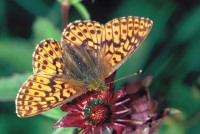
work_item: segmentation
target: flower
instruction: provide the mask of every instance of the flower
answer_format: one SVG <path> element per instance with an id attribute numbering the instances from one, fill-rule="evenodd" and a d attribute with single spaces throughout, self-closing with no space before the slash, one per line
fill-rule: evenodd
<path id="1" fill-rule="evenodd" d="M 130 109 L 126 107 L 125 106 L 124 104 L 131 100 L 130 99 L 130 98 L 121 99 L 126 95 L 126 93 L 123 87 L 115 93 L 114 92 L 114 85 L 110 83 L 110 90 L 106 92 L 102 92 L 90 91 L 76 99 L 73 102 L 65 104 L 61 106 L 61 110 L 64 112 L 68 112 L 68 114 L 55 124 L 54 127 L 77 127 L 82 129 L 83 130 L 83 134 L 87 134 L 91 132 L 94 133 L 102 133 L 106 130 L 111 134 L 111 127 L 118 133 L 116 134 L 121 134 L 123 129 L 126 125 L 126 123 L 121 123 L 117 121 L 124 120 L 126 116 L 130 113 Z M 115 73 L 105 80 L 108 83 L 113 81 L 114 79 Z"/>
<path id="2" fill-rule="evenodd" d="M 104 131 L 108 131 L 109 134 L 113 133 L 116 134 L 150 134 L 157 131 L 159 125 L 161 121 L 168 113 L 166 110 L 158 111 L 157 108 L 157 102 L 150 97 L 149 90 L 149 86 L 152 80 L 152 76 L 149 76 L 144 79 L 138 80 L 134 82 L 128 82 L 123 86 L 114 94 L 114 84 L 110 84 L 110 90 L 106 92 L 102 92 L 90 91 L 76 99 L 70 103 L 65 104 L 60 107 L 63 112 L 68 112 L 63 118 L 54 125 L 54 127 L 76 127 L 82 129 L 79 131 L 83 131 L 83 134 L 98 133 L 102 134 Z M 115 73 L 105 80 L 108 84 L 114 80 Z"/>
<path id="3" fill-rule="evenodd" d="M 166 109 L 158 111 L 157 106 L 158 105 L 156 101 L 151 98 L 149 92 L 149 87 L 152 80 L 152 76 L 147 76 L 146 78 L 142 80 L 138 80 L 134 82 L 130 82 L 125 84 L 124 87 L 126 90 L 127 94 L 131 99 L 128 107 L 130 107 L 132 111 L 131 114 L 131 124 L 133 124 L 128 126 L 123 130 L 123 134 L 151 134 L 157 131 L 160 123 L 164 117 L 168 115 L 169 113 L 169 109 Z"/>
<path id="4" fill-rule="evenodd" d="M 105 130 L 107 130 L 109 134 L 111 131 L 110 126 L 114 129 L 120 134 L 125 126 L 124 124 L 118 122 L 118 120 L 123 119 L 129 112 L 130 114 L 130 109 L 127 108 L 123 105 L 131 99 L 124 99 L 126 100 L 116 102 L 116 100 L 125 96 L 125 93 L 122 88 L 121 90 L 118 90 L 115 94 L 111 92 L 102 93 L 96 92 L 88 92 L 75 100 L 73 103 L 64 104 L 61 108 L 63 112 L 67 112 L 69 113 L 53 126 L 56 127 L 77 127 L 83 129 L 84 129 L 84 134 L 87 134 L 91 132 L 96 133 L 98 132 L 101 133 Z"/>

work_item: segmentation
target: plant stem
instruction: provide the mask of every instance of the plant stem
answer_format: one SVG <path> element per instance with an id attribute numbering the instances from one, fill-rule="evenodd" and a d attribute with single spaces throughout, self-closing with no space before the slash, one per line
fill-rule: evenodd
<path id="1" fill-rule="evenodd" d="M 69 3 L 63 1 L 62 3 L 61 1 L 62 11 L 62 24 L 63 30 L 65 28 L 68 22 L 68 17 L 69 13 L 70 5 Z"/>

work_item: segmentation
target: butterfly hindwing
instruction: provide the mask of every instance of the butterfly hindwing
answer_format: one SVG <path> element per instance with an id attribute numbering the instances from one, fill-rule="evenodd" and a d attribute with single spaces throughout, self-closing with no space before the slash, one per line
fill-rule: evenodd
<path id="1" fill-rule="evenodd" d="M 35 51 L 33 55 L 33 72 L 36 73 L 50 74 L 54 74 L 58 75 L 63 74 L 64 68 L 64 66 L 62 56 L 62 49 L 60 43 L 53 39 L 48 39 L 39 43 L 39 45 L 37 46 Z"/>
<path id="2" fill-rule="evenodd" d="M 16 111 L 18 116 L 21 117 L 27 117 L 42 113 L 43 112 L 53 108 L 57 106 L 70 101 L 85 92 L 82 86 L 76 83 L 76 84 L 72 82 L 67 82 L 65 78 L 53 76 L 51 75 L 32 75 L 23 85 L 20 90 L 17 96 L 16 101 Z"/>

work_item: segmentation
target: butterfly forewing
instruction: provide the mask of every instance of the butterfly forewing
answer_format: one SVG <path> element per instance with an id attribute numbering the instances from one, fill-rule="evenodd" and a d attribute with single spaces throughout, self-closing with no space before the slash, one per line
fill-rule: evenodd
<path id="1" fill-rule="evenodd" d="M 101 37 L 102 31 L 103 30 L 102 27 L 103 27 L 100 23 L 93 21 L 77 21 L 68 25 L 68 26 L 64 31 L 62 35 L 62 41 L 65 45 L 66 44 L 73 46 L 75 45 L 76 46 L 83 47 L 85 49 L 97 49 L 99 46 L 99 49 L 102 41 Z"/>
<path id="2" fill-rule="evenodd" d="M 106 40 L 104 41 L 105 53 L 105 61 L 107 61 L 111 66 L 109 70 L 110 70 L 108 75 L 112 74 L 115 70 L 119 68 L 120 65 L 124 63 L 137 48 L 146 37 L 150 31 L 152 26 L 153 22 L 147 18 L 133 17 L 123 17 L 121 18 L 115 19 L 105 24 L 105 26 Z"/>
<path id="3" fill-rule="evenodd" d="M 18 116 L 21 117 L 27 117 L 42 113 L 43 112 L 53 108 L 57 106 L 70 101 L 74 98 L 84 93 L 85 92 L 82 86 L 83 85 L 76 84 L 71 82 L 67 82 L 65 78 L 49 75 L 43 75 L 39 74 L 41 75 L 34 75 L 29 78 L 23 85 L 20 90 L 16 100 L 16 111 Z"/>

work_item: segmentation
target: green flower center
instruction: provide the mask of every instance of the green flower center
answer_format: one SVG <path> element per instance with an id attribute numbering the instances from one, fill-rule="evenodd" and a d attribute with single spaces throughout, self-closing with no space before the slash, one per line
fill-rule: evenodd
<path id="1" fill-rule="evenodd" d="M 91 100 L 90 105 L 88 106 L 86 106 L 84 115 L 87 117 L 88 117 L 89 124 L 90 123 L 94 125 L 101 125 L 105 123 L 109 122 L 109 119 L 111 115 L 111 111 L 107 104 L 103 103 L 101 99 L 96 99 L 98 100 Z"/>

